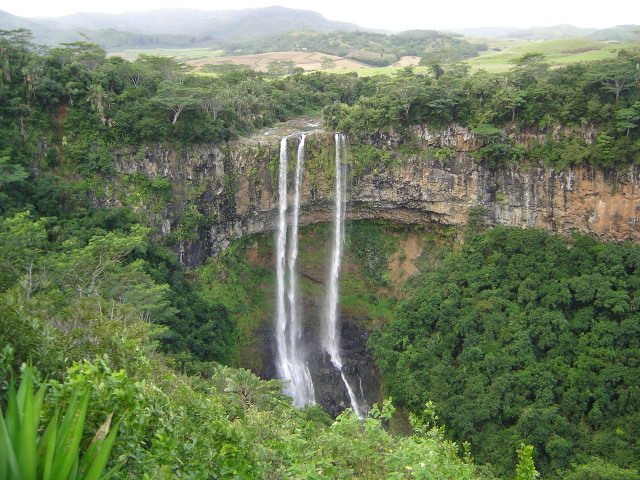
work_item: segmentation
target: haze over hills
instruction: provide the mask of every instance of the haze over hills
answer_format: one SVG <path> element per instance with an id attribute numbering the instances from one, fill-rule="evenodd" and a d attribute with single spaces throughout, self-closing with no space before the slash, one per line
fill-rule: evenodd
<path id="1" fill-rule="evenodd" d="M 326 68 L 338 59 L 366 66 L 378 67 L 440 63 L 444 64 L 476 58 L 481 51 L 491 50 L 499 53 L 506 48 L 503 38 L 516 44 L 567 38 L 625 42 L 636 38 L 639 26 L 627 25 L 598 30 L 564 25 L 523 29 L 496 27 L 455 30 L 451 33 L 431 30 L 416 30 L 395 34 L 362 28 L 354 24 L 329 20 L 317 12 L 273 6 L 264 8 L 213 11 L 186 9 L 163 9 L 118 14 L 80 13 L 59 17 L 24 18 L 0 11 L 0 29 L 27 28 L 33 32 L 35 43 L 54 46 L 64 42 L 90 41 L 113 53 L 133 59 L 141 53 L 177 56 L 185 60 L 207 60 L 202 64 L 237 63 L 228 56 L 249 55 L 250 66 L 262 58 L 252 56 L 289 51 L 289 62 L 298 65 L 299 55 L 315 52 L 314 62 L 323 55 L 330 55 L 324 62 Z M 506 52 L 506 57 L 492 56 L 479 58 L 477 64 L 484 68 L 505 69 L 504 57 L 508 63 L 513 55 Z M 280 56 L 269 59 L 274 62 L 285 62 Z M 564 60 L 555 57 L 547 59 L 552 63 Z M 608 45 L 604 44 L 590 50 L 602 50 Z M 593 51 L 586 60 L 595 59 Z M 477 38 L 461 38 L 462 34 Z M 583 50 L 582 45 L 572 50 Z"/>
<path id="2" fill-rule="evenodd" d="M 329 20 L 313 11 L 274 6 L 264 8 L 212 11 L 188 9 L 162 9 L 143 12 L 130 12 L 119 14 L 83 13 L 53 18 L 37 18 L 32 20 L 57 27 L 95 29 L 114 29 L 145 34 L 165 34 L 203 36 L 229 40 L 272 35 L 293 30 L 310 30 L 324 32 L 339 30 L 366 30 L 354 24 Z"/>
<path id="3" fill-rule="evenodd" d="M 505 27 L 491 27 L 452 29 L 450 31 L 468 36 L 487 38 L 511 38 L 529 41 L 537 41 L 552 40 L 566 38 L 581 38 L 605 41 L 618 41 L 622 42 L 631 41 L 638 37 L 638 32 L 640 29 L 640 25 L 620 25 L 608 28 L 601 29 L 591 28 L 582 28 L 567 24 L 561 24 L 547 27 L 534 27 L 526 29 L 517 29 Z"/>
<path id="4" fill-rule="evenodd" d="M 81 13 L 59 17 L 43 17 L 25 18 L 0 11 L 0 29 L 28 28 L 33 31 L 36 42 L 53 45 L 63 42 L 89 39 L 108 49 L 126 47 L 130 48 L 155 46 L 160 47 L 219 46 L 223 43 L 244 41 L 286 34 L 295 31 L 306 31 L 326 33 L 337 31 L 359 31 L 391 33 L 378 29 L 364 28 L 351 23 L 330 20 L 314 11 L 274 6 L 263 8 L 212 11 L 188 9 L 160 9 L 141 12 L 128 12 L 119 14 Z M 640 25 L 626 25 L 602 29 L 579 28 L 569 25 L 558 25 L 550 27 L 536 27 L 528 29 L 518 29 L 507 27 L 488 27 L 448 30 L 463 35 L 485 38 L 505 37 L 533 41 L 563 38 L 587 38 L 604 41 L 628 41 L 633 39 Z"/>
<path id="5" fill-rule="evenodd" d="M 88 38 L 106 48 L 126 46 L 188 46 L 207 42 L 211 45 L 217 42 L 236 41 L 275 35 L 297 30 L 307 30 L 319 32 L 367 30 L 354 24 L 329 20 L 316 12 L 275 6 L 265 8 L 217 11 L 182 9 L 166 9 L 118 14 L 82 13 L 60 17 L 24 18 L 0 11 L 0 29 L 28 28 L 33 31 L 36 42 L 52 45 L 65 41 L 84 40 Z"/>

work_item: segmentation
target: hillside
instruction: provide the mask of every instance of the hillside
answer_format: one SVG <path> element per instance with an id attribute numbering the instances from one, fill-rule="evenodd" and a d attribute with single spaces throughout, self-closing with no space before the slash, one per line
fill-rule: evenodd
<path id="1" fill-rule="evenodd" d="M 634 40 L 637 36 L 636 32 L 640 29 L 640 25 L 621 25 L 603 29 L 587 28 L 581 28 L 570 25 L 563 24 L 549 27 L 536 27 L 528 29 L 513 31 L 505 35 L 507 37 L 520 39 L 530 41 L 535 41 L 572 38 L 581 38 L 605 41 L 615 41 L 626 42 Z"/>
<path id="2" fill-rule="evenodd" d="M 612 59 L 620 49 L 621 45 L 599 41 L 580 38 L 569 38 L 535 42 L 530 42 L 508 47 L 497 53 L 488 53 L 471 59 L 466 62 L 475 69 L 483 69 L 494 72 L 506 71 L 513 67 L 513 62 L 527 53 L 543 53 L 543 61 L 553 66 L 557 66 L 575 63 Z"/>
<path id="3" fill-rule="evenodd" d="M 506 38 L 530 41 L 539 41 L 566 38 L 585 38 L 604 41 L 618 41 L 625 42 L 634 40 L 637 36 L 637 32 L 640 27 L 639 25 L 620 25 L 608 28 L 599 29 L 593 28 L 582 28 L 566 24 L 561 24 L 547 27 L 535 27 L 524 29 L 520 29 L 505 27 L 493 27 L 471 28 L 451 29 L 450 31 L 467 36 L 488 38 Z"/>
<path id="4" fill-rule="evenodd" d="M 328 20 L 316 12 L 274 6 L 265 8 L 216 11 L 181 9 L 162 9 L 143 12 L 133 12 L 118 14 L 104 14 L 82 13 L 60 17 L 23 18 L 5 13 L 0 16 L 0 29 L 28 28 L 33 31 L 36 41 L 51 45 L 66 41 L 91 40 L 106 48 L 128 47 L 173 46 L 213 45 L 225 41 L 237 41 L 276 35 L 291 31 L 292 27 L 320 32 L 329 32 L 337 30 L 350 31 L 361 28 L 353 24 Z"/>
<path id="5" fill-rule="evenodd" d="M 393 35 L 362 31 L 323 33 L 307 31 L 295 31 L 254 41 L 234 42 L 227 44 L 227 49 L 235 54 L 264 53 L 264 52 L 293 50 L 304 51 L 315 51 L 359 61 L 374 66 L 387 66 L 397 62 L 402 56 L 416 56 L 444 62 L 455 61 L 474 56 L 486 46 L 482 44 L 473 44 L 452 34 L 430 30 L 412 30 Z"/>
<path id="6" fill-rule="evenodd" d="M 598 29 L 592 28 L 581 28 L 566 24 L 562 24 L 546 27 L 536 27 L 525 29 L 521 29 L 510 32 L 502 36 L 513 38 L 516 38 L 529 41 L 534 41 L 551 40 L 565 38 L 586 38 L 598 31 Z"/>

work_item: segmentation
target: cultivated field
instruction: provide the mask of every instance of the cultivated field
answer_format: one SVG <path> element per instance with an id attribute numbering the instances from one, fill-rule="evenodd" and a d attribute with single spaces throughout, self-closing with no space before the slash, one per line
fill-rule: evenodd
<path id="1" fill-rule="evenodd" d="M 493 72 L 506 71 L 513 67 L 513 61 L 527 53 L 543 53 L 545 62 L 555 66 L 560 66 L 573 63 L 602 60 L 614 57 L 619 49 L 623 48 L 624 44 L 615 44 L 585 39 L 559 39 L 555 40 L 518 44 L 504 48 L 500 53 L 495 53 L 490 50 L 484 54 L 466 61 L 471 66 L 473 71 L 482 69 Z"/>
<path id="2" fill-rule="evenodd" d="M 156 48 L 152 49 L 129 49 L 117 52 L 110 52 L 108 56 L 119 56 L 128 60 L 134 60 L 141 55 L 161 56 L 174 57 L 176 60 L 185 62 L 193 60 L 217 57 L 223 54 L 225 50 L 218 50 L 207 48 L 184 48 L 180 49 L 160 48 Z"/>
<path id="3" fill-rule="evenodd" d="M 196 67 L 225 64 L 244 65 L 256 70 L 266 72 L 279 63 L 281 70 L 287 62 L 293 62 L 293 68 L 299 67 L 307 71 L 320 70 L 335 73 L 344 73 L 357 72 L 359 76 L 392 75 L 410 65 L 417 72 L 426 72 L 428 68 L 419 66 L 420 57 L 403 57 L 396 63 L 388 67 L 373 67 L 354 60 L 318 52 L 295 51 L 275 52 L 236 56 L 222 56 L 224 51 L 204 48 L 183 49 L 132 49 L 109 54 L 132 60 L 142 54 L 168 56 L 173 57 Z M 527 53 L 543 53 L 544 61 L 554 66 L 560 66 L 572 63 L 601 60 L 614 57 L 620 48 L 624 48 L 626 44 L 603 42 L 585 39 L 563 39 L 535 42 L 526 42 L 514 39 L 491 39 L 486 41 L 489 48 L 479 56 L 465 61 L 475 71 L 482 69 L 492 72 L 504 72 L 512 68 L 515 60 Z"/>
<path id="4" fill-rule="evenodd" d="M 363 68 L 368 66 L 359 62 L 323 53 L 315 52 L 307 52 L 290 51 L 286 52 L 274 52 L 248 55 L 205 58 L 187 61 L 186 63 L 200 67 L 206 65 L 216 65 L 228 63 L 239 65 L 245 65 L 253 69 L 260 71 L 268 71 L 270 65 L 276 62 L 293 62 L 294 68 L 298 67 L 302 68 L 306 71 L 317 70 L 351 70 Z"/>

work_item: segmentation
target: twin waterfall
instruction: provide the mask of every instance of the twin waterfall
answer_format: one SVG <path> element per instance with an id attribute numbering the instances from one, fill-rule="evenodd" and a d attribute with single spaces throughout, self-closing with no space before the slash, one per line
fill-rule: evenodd
<path id="1" fill-rule="evenodd" d="M 279 203 L 276 239 L 276 343 L 277 347 L 276 364 L 278 375 L 285 383 L 285 393 L 291 397 L 295 406 L 300 407 L 316 404 L 313 384 L 304 347 L 296 265 L 298 253 L 298 229 L 304 162 L 305 134 L 302 134 L 298 146 L 290 217 L 287 223 L 288 198 L 287 189 L 287 172 L 288 166 L 287 137 L 282 138 L 280 148 L 279 175 L 278 179 Z M 364 406 L 359 404 L 353 388 L 343 371 L 343 362 L 340 351 L 339 292 L 339 281 L 344 242 L 344 221 L 346 206 L 346 175 L 344 171 L 346 137 L 342 134 L 336 134 L 335 139 L 336 150 L 335 159 L 335 198 L 332 245 L 325 299 L 323 307 L 321 331 L 321 344 L 331 363 L 339 372 L 348 393 L 352 409 L 361 419 L 366 413 Z M 287 237 L 288 223 L 291 225 Z"/>
<path id="2" fill-rule="evenodd" d="M 298 250 L 298 225 L 305 138 L 302 134 L 297 154 L 296 169 L 294 184 L 294 192 L 293 211 L 291 217 L 291 232 L 289 239 L 288 258 L 286 258 L 287 222 L 286 217 L 287 203 L 287 170 L 288 166 L 287 137 L 282 138 L 280 148 L 279 171 L 279 202 L 278 225 L 276 245 L 276 275 L 277 279 L 276 320 L 277 365 L 279 377 L 285 381 L 285 393 L 292 398 L 296 407 L 315 404 L 314 388 L 301 344 L 302 340 L 302 330 L 298 298 L 296 265 Z M 287 282 L 285 264 L 288 264 L 289 277 Z"/>

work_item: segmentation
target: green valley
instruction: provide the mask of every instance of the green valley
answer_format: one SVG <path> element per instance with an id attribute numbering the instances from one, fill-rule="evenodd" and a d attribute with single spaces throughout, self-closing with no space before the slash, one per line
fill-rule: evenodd
<path id="1" fill-rule="evenodd" d="M 557 38 L 529 42 L 522 38 L 479 39 L 429 29 L 394 34 L 360 31 L 353 25 L 274 6 L 259 33 L 260 12 L 231 14 L 224 21 L 182 11 L 194 34 L 187 44 L 164 16 L 149 15 L 159 30 L 108 47 L 83 38 L 47 47 L 35 44 L 28 29 L 0 31 L 0 479 L 272 479 L 639 480 L 640 472 L 640 44 L 608 42 L 608 38 Z M 311 401 L 300 402 L 292 391 L 302 370 L 311 385 Z M 88 15 L 84 29 L 110 28 L 106 17 Z M 134 29 L 139 17 L 133 15 L 118 20 Z M 206 38 L 215 22 L 221 38 Z M 300 28 L 292 33 L 290 15 L 297 16 Z M 146 47 L 138 40 L 165 35 Z"/>

